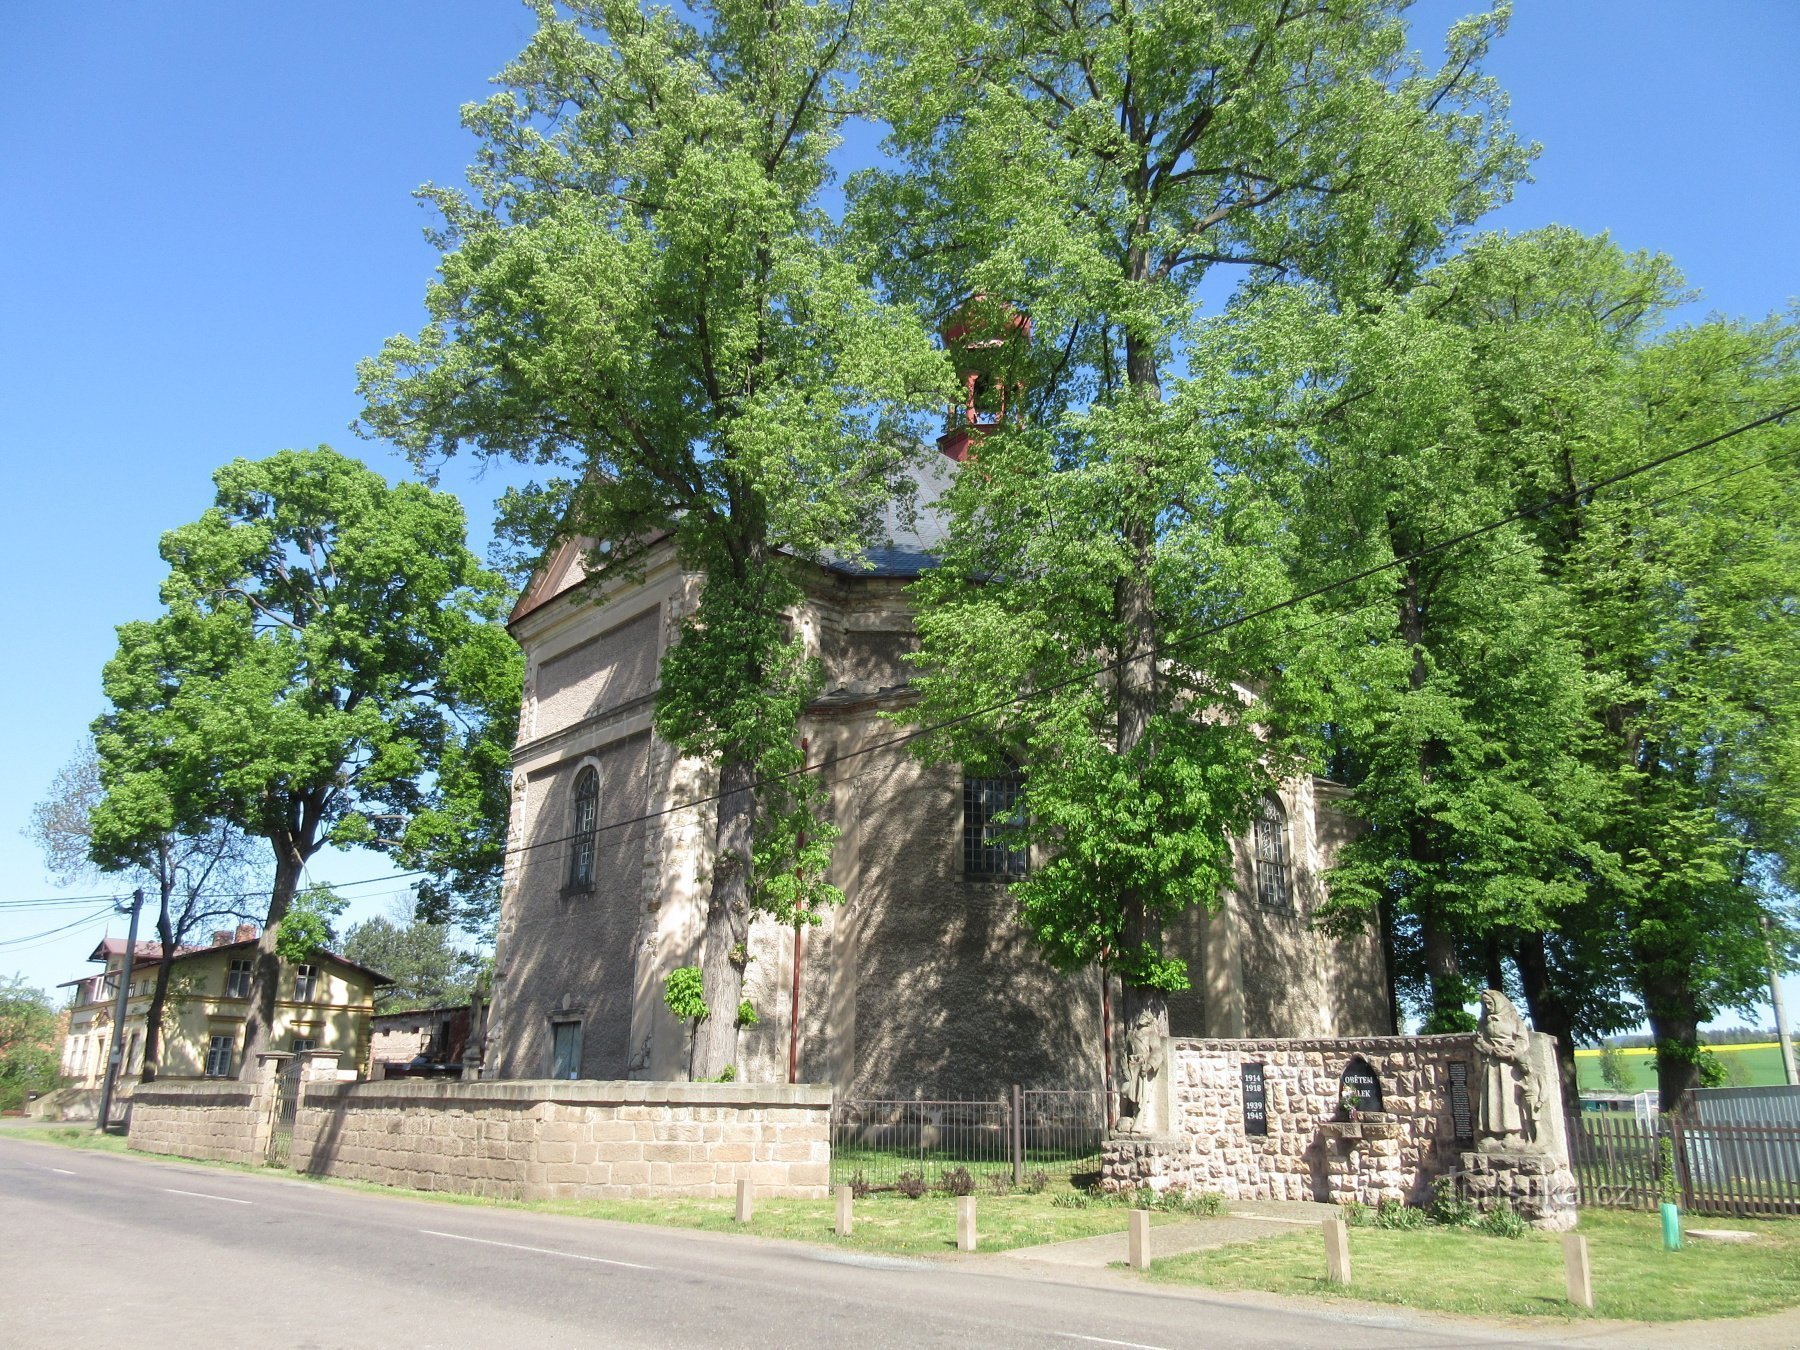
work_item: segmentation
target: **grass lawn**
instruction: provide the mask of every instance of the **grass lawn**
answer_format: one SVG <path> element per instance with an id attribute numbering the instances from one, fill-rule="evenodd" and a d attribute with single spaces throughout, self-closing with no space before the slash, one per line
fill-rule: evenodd
<path id="1" fill-rule="evenodd" d="M 1775 1086 L 1785 1082 L 1779 1047 L 1771 1042 L 1706 1047 L 1723 1063 L 1727 1076 L 1726 1086 Z M 1642 1048 L 1620 1050 L 1631 1081 L 1629 1092 L 1653 1091 L 1657 1085 L 1653 1049 Z M 1602 1077 L 1600 1051 L 1596 1048 L 1582 1048 L 1575 1051 L 1579 1089 L 1584 1092 L 1612 1091 Z"/>
<path id="2" fill-rule="evenodd" d="M 1408 1232 L 1355 1227 L 1350 1234 L 1353 1284 L 1345 1289 L 1326 1283 L 1323 1241 L 1317 1232 L 1285 1234 L 1246 1245 L 1176 1256 L 1154 1263 L 1148 1279 L 1226 1289 L 1344 1297 L 1464 1314 L 1587 1317 L 1565 1301 L 1560 1236 L 1535 1232 L 1517 1240 L 1434 1227 Z M 1589 1239 L 1597 1317 L 1654 1321 L 1747 1316 L 1800 1305 L 1800 1221 L 1692 1218 L 1684 1226 L 1750 1230 L 1758 1235 L 1754 1243 L 1733 1244 L 1687 1239 L 1681 1252 L 1665 1252 L 1660 1245 L 1660 1219 L 1654 1214 L 1585 1210 L 1578 1230 Z"/>
<path id="3" fill-rule="evenodd" d="M 499 1208 L 807 1241 L 851 1250 L 898 1255 L 942 1255 L 955 1249 L 955 1202 L 936 1192 L 912 1201 L 891 1192 L 873 1193 L 856 1202 L 852 1235 L 842 1239 L 834 1233 L 834 1200 L 758 1199 L 749 1225 L 736 1224 L 734 1199 L 500 1201 L 321 1178 L 304 1178 L 317 1184 L 465 1206 Z M 978 1250 L 993 1251 L 1125 1231 L 1128 1222 L 1124 1205 L 1094 1201 L 1082 1209 L 1057 1205 L 1056 1198 L 1077 1195 L 1064 1178 L 1041 1193 L 994 1196 L 983 1189 L 977 1196 Z M 145 1158 L 160 1156 L 131 1152 L 122 1136 L 97 1134 L 91 1127 L 64 1124 L 6 1126 L 0 1134 Z M 209 1166 L 266 1175 L 271 1169 L 172 1158 L 188 1165 Z M 1152 1213 L 1152 1224 L 1181 1221 L 1189 1215 Z"/>

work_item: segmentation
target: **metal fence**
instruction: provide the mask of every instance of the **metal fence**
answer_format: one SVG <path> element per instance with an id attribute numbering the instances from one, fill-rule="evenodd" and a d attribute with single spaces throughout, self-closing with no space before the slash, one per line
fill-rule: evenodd
<path id="1" fill-rule="evenodd" d="M 908 1099 L 838 1099 L 832 1110 L 832 1183 L 881 1189 L 894 1187 L 906 1173 L 931 1186 L 941 1185 L 945 1174 L 964 1167 L 979 1183 L 1027 1184 L 1037 1173 L 1066 1177 L 1097 1171 L 1106 1127 L 1104 1095 L 1098 1091 L 1030 1090 L 1015 1086 L 1005 1098 L 988 1101 Z"/>
<path id="2" fill-rule="evenodd" d="M 1667 1134 L 1681 1206 L 1690 1212 L 1708 1214 L 1800 1214 L 1800 1125 L 1771 1122 L 1716 1123 L 1699 1120 L 1691 1110 L 1673 1117 L 1642 1122 L 1621 1114 L 1595 1113 L 1569 1117 L 1567 1136 L 1581 1206 L 1650 1209 L 1661 1200 L 1662 1142 Z"/>

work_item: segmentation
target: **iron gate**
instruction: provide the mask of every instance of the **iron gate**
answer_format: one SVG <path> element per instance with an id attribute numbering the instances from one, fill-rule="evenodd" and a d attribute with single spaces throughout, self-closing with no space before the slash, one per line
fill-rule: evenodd
<path id="1" fill-rule="evenodd" d="M 273 1119 L 266 1161 L 270 1167 L 287 1167 L 289 1162 L 300 1094 L 300 1088 L 303 1059 L 297 1055 L 283 1065 L 281 1072 L 277 1075 Z"/>

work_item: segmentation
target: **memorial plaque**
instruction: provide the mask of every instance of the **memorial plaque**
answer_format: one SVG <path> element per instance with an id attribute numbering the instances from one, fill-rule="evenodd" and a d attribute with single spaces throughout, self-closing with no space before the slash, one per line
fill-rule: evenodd
<path id="1" fill-rule="evenodd" d="M 1450 1100 L 1455 1138 L 1460 1142 L 1473 1142 L 1473 1130 L 1468 1090 L 1469 1066 L 1465 1063 L 1453 1060 L 1448 1067 L 1450 1090 Z"/>
<path id="2" fill-rule="evenodd" d="M 1265 1136 L 1268 1130 L 1264 1073 L 1264 1066 L 1259 1063 L 1246 1063 L 1241 1066 L 1244 1129 L 1247 1135 Z"/>
<path id="3" fill-rule="evenodd" d="M 1379 1112 L 1383 1110 L 1382 1093 L 1379 1078 L 1366 1060 L 1358 1056 L 1351 1059 L 1344 1070 L 1340 1084 L 1340 1101 L 1362 1111 Z"/>

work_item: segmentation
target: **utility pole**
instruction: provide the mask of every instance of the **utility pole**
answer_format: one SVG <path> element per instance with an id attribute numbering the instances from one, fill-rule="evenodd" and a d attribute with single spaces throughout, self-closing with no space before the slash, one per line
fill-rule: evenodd
<path id="1" fill-rule="evenodd" d="M 1793 1042 L 1787 1022 L 1781 988 L 1781 975 L 1772 938 L 1770 921 L 1765 913 L 1762 919 L 1766 949 L 1768 953 L 1770 996 L 1784 1071 L 1785 1081 L 1790 1087 L 1800 1083 L 1800 1074 L 1797 1070 Z"/>
<path id="2" fill-rule="evenodd" d="M 115 1005 L 110 1051 L 98 1114 L 97 1131 L 104 1133 L 109 1125 L 110 1108 L 125 1049 L 125 1022 L 140 914 L 144 898 L 142 887 L 134 891 L 130 911 L 129 931 Z"/>

